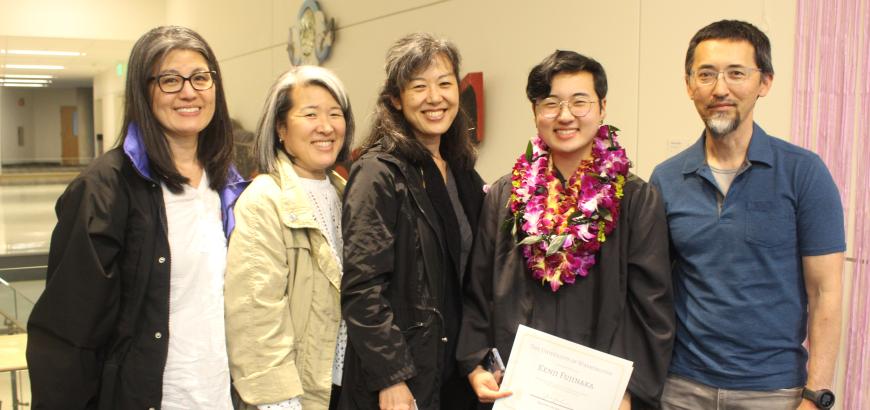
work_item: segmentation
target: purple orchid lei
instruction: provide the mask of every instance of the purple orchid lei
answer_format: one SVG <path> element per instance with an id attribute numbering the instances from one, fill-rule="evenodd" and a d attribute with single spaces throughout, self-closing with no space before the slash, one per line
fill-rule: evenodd
<path id="1" fill-rule="evenodd" d="M 616 141 L 618 128 L 602 124 L 593 140 L 592 161 L 584 161 L 563 187 L 550 166 L 549 148 L 539 136 L 535 136 L 529 143 L 526 153 L 518 158 L 512 172 L 512 193 L 509 204 L 513 217 L 511 222 L 513 235 L 519 240 L 528 269 L 535 280 L 540 280 L 543 285 L 548 284 L 554 293 L 564 284 L 574 284 L 577 276 L 585 277 L 596 262 L 595 254 L 617 223 L 623 193 L 622 189 L 631 164 L 624 150 Z M 517 234 L 517 230 L 523 231 L 522 240 Z"/>

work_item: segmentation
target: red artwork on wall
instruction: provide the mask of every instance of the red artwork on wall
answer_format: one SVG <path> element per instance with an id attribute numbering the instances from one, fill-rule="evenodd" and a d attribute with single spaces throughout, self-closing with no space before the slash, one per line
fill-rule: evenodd
<path id="1" fill-rule="evenodd" d="M 460 104 L 462 108 L 469 117 L 473 131 L 472 136 L 473 143 L 478 144 L 483 141 L 485 135 L 484 130 L 485 115 L 484 104 L 483 72 L 472 72 L 466 74 L 462 79 L 460 83 Z"/>

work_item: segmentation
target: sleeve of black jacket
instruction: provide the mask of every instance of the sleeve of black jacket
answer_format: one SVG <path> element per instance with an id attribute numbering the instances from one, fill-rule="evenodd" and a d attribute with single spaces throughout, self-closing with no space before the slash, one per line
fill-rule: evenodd
<path id="1" fill-rule="evenodd" d="M 670 264 L 667 221 L 660 196 L 652 185 L 643 182 L 628 202 L 622 204 L 624 212 L 628 212 L 630 235 L 627 252 L 627 299 L 623 315 L 622 325 L 617 331 L 611 353 L 618 355 L 634 362 L 634 370 L 628 388 L 632 396 L 633 408 L 657 408 L 670 361 L 675 330 L 675 322 Z M 641 182 L 637 180 L 628 182 Z"/>
<path id="2" fill-rule="evenodd" d="M 393 275 L 394 259 L 395 230 L 401 199 L 397 197 L 394 177 L 386 164 L 374 158 L 364 158 L 353 165 L 346 188 L 342 216 L 344 251 L 344 272 L 341 289 L 342 313 L 347 325 L 349 341 L 360 358 L 366 377 L 364 382 L 370 391 L 376 391 L 409 379 L 417 374 L 410 351 L 399 328 L 394 323 L 393 311 L 386 295 Z"/>
<path id="3" fill-rule="evenodd" d="M 504 221 L 499 218 L 500 210 L 506 206 L 506 199 L 510 194 L 510 181 L 503 178 L 492 185 L 490 191 L 485 197 L 480 215 L 478 228 L 469 262 L 468 285 L 464 293 L 462 323 L 457 350 L 457 359 L 464 374 L 470 373 L 483 359 L 491 347 L 495 347 L 492 327 L 493 275 L 495 275 L 494 268 L 497 264 L 494 258 L 497 233 Z"/>
<path id="4" fill-rule="evenodd" d="M 27 359 L 31 384 L 33 408 L 38 409 L 79 409 L 95 407 L 99 391 L 103 349 L 111 333 L 118 315 L 120 294 L 118 265 L 125 224 L 126 196 L 121 194 L 116 172 L 87 174 L 74 180 L 58 200 L 56 206 L 58 222 L 52 235 L 48 264 L 46 287 L 33 310 L 28 323 Z"/>

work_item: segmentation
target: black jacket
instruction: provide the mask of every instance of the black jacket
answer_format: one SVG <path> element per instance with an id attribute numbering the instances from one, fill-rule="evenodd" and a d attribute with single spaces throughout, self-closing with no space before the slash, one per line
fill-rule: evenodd
<path id="1" fill-rule="evenodd" d="M 463 277 L 458 270 L 458 240 L 449 232 L 456 232 L 455 219 L 440 175 L 432 162 L 418 166 L 390 154 L 375 150 L 365 154 L 353 165 L 345 192 L 342 219 L 344 247 L 344 275 L 342 281 L 342 312 L 348 327 L 349 342 L 346 355 L 340 409 L 377 409 L 379 390 L 405 380 L 421 410 L 438 409 L 443 366 L 455 364 L 451 347 L 456 345 L 448 329 L 453 322 L 458 333 L 461 311 L 445 315 L 445 300 L 460 301 Z M 463 207 L 471 225 L 475 228 L 483 196 L 483 181 L 474 170 L 458 171 L 452 168 Z M 453 295 L 445 295 L 445 289 L 453 289 Z"/>
<path id="2" fill-rule="evenodd" d="M 101 156 L 69 185 L 56 204 L 58 222 L 52 234 L 45 290 L 37 302 L 28 322 L 27 358 L 32 388 L 33 408 L 40 409 L 143 409 L 160 407 L 162 396 L 162 378 L 168 350 L 170 257 L 165 210 L 161 186 L 150 177 L 147 158 L 137 136 L 128 135 L 124 149 L 116 148 Z M 231 170 L 228 185 L 220 193 L 227 232 L 232 229 L 230 206 L 243 188 L 244 182 Z"/>
<path id="3" fill-rule="evenodd" d="M 507 364 L 517 328 L 522 324 L 635 362 L 629 385 L 633 408 L 657 408 L 670 360 L 675 328 L 666 218 L 659 194 L 652 186 L 631 174 L 626 180 L 618 223 L 596 255 L 596 263 L 587 277 L 578 277 L 575 284 L 565 284 L 555 293 L 528 273 L 521 249 L 505 224 L 511 216 L 508 204 L 512 188 L 509 174 L 494 183 L 485 201 L 480 217 L 481 221 L 472 257 L 457 356 L 465 372 L 473 370 L 491 347 L 496 347 Z"/>

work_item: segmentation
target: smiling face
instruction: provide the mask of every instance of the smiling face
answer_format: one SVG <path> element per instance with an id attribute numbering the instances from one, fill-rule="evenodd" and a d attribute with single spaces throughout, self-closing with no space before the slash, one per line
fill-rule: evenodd
<path id="1" fill-rule="evenodd" d="M 203 91 L 194 90 L 188 81 L 184 82 L 181 91 L 174 93 L 166 93 L 161 91 L 155 80 L 150 82 L 151 92 L 151 110 L 168 138 L 179 139 L 196 138 L 199 134 L 211 121 L 215 112 L 215 86 Z M 197 51 L 180 49 L 170 51 L 154 71 L 153 75 L 158 76 L 164 74 L 176 74 L 187 77 L 199 72 L 206 72 L 210 70 L 206 59 Z"/>
<path id="2" fill-rule="evenodd" d="M 545 118 L 539 105 L 533 103 L 533 109 L 538 133 L 544 141 L 548 145 L 555 164 L 565 177 L 570 177 L 583 159 L 591 158 L 592 142 L 605 115 L 606 100 L 599 100 L 594 88 L 594 79 L 591 73 L 584 71 L 570 73 L 558 73 L 552 77 L 550 94 L 546 98 L 554 98 L 560 101 L 569 102 L 578 98 L 593 102 L 587 114 L 582 117 L 576 117 L 571 113 L 567 104 L 560 105 L 558 115 L 554 118 Z"/>
<path id="3" fill-rule="evenodd" d="M 402 111 L 403 115 L 410 124 L 416 137 L 422 140 L 439 138 L 449 129 L 457 115 L 459 106 L 459 91 L 456 74 L 449 60 L 444 55 L 438 55 L 428 67 L 414 74 L 401 91 L 399 99 L 393 98 L 392 103 L 395 108 Z"/>
<path id="4" fill-rule="evenodd" d="M 345 140 L 346 122 L 340 105 L 325 87 L 317 85 L 301 85 L 294 88 L 291 95 L 292 107 L 278 126 L 277 131 L 285 149 L 293 158 L 293 166 L 300 177 L 311 179 L 324 179 L 327 171 L 333 166 Z"/>
<path id="5" fill-rule="evenodd" d="M 710 136 L 718 138 L 731 133 L 739 128 L 751 133 L 754 106 L 758 98 L 767 95 L 772 81 L 772 76 L 751 70 L 747 79 L 739 84 L 728 84 L 721 74 L 714 83 L 707 85 L 697 84 L 691 76 L 687 77 L 687 91 L 706 126 Z M 717 39 L 700 42 L 694 52 L 692 72 L 702 69 L 709 69 L 720 71 L 735 67 L 756 68 L 754 47 L 748 41 L 736 41 L 724 39 Z"/>

